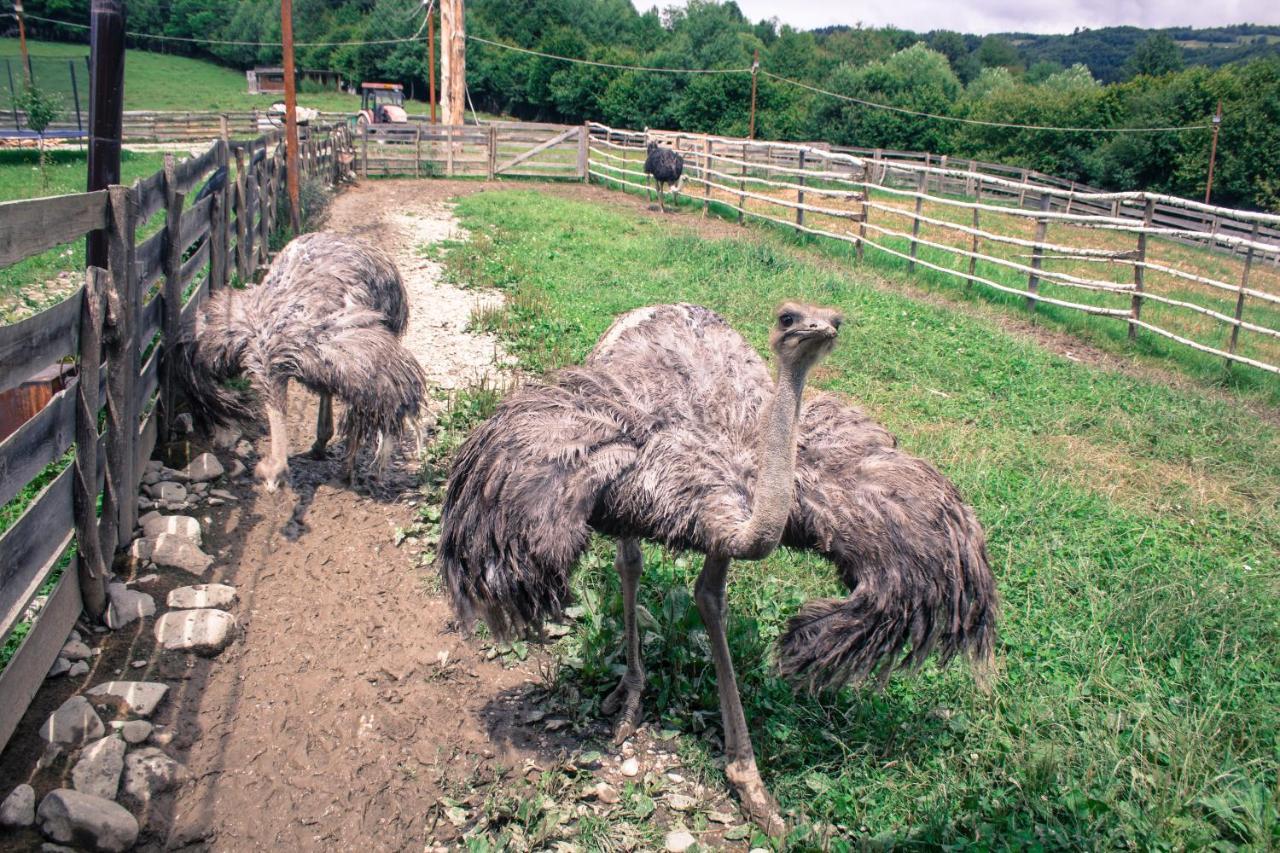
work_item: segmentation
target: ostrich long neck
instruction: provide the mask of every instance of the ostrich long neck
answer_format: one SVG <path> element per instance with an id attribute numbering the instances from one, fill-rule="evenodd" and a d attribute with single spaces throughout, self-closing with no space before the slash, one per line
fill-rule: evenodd
<path id="1" fill-rule="evenodd" d="M 773 551 L 782 537 L 794 498 L 794 471 L 798 420 L 802 394 L 808 371 L 809 364 L 797 359 L 780 362 L 774 395 L 761 413 L 757 443 L 757 477 L 751 517 L 732 537 L 732 556 L 743 559 L 761 559 Z"/>

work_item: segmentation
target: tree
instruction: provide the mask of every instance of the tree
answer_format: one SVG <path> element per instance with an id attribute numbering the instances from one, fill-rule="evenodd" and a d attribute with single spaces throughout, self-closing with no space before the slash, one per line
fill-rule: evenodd
<path id="1" fill-rule="evenodd" d="M 17 107 L 24 113 L 27 127 L 38 134 L 39 166 L 43 187 L 47 190 L 49 183 L 46 165 L 45 131 L 56 117 L 60 107 L 59 100 L 54 96 L 45 92 L 30 83 L 16 99 Z"/>
<path id="2" fill-rule="evenodd" d="M 1016 48 L 1008 41 L 996 35 L 988 35 L 981 43 L 976 53 L 977 59 L 983 67 L 1004 67 L 1012 69 L 1017 69 L 1022 67 L 1021 59 Z"/>
<path id="3" fill-rule="evenodd" d="M 1155 33 L 1139 44 L 1124 67 L 1125 76 L 1129 78 L 1142 75 L 1159 76 L 1181 70 L 1185 64 L 1182 48 L 1165 33 Z"/>

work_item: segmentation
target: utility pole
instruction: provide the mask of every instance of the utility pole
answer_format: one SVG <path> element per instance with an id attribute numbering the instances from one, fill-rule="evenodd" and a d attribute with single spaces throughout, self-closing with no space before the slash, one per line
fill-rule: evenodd
<path id="1" fill-rule="evenodd" d="M 441 73 L 443 118 L 446 125 L 456 126 L 464 124 L 466 85 L 465 62 L 465 30 L 463 0 L 441 0 Z"/>
<path id="2" fill-rule="evenodd" d="M 427 45 L 428 78 L 430 109 L 430 124 L 437 124 L 436 101 L 436 86 L 434 37 L 435 33 L 435 0 L 427 0 L 427 24 L 428 28 Z"/>
<path id="3" fill-rule="evenodd" d="M 120 183 L 120 165 L 123 110 L 125 53 L 125 20 L 123 0 L 92 0 L 90 34 L 90 86 L 88 168 L 87 190 L 93 192 Z M 108 264 L 108 243 L 105 228 L 89 232 L 86 253 L 86 264 L 106 268 Z"/>
<path id="4" fill-rule="evenodd" d="M 757 92 L 757 78 L 759 66 L 759 53 L 757 48 L 753 55 L 753 62 L 751 70 L 751 83 L 752 81 L 749 127 L 749 139 L 754 139 Z"/>
<path id="5" fill-rule="evenodd" d="M 29 87 L 32 81 L 31 77 L 30 60 L 28 52 L 25 30 L 25 26 L 23 0 L 14 0 L 14 7 L 19 30 L 20 44 L 20 51 L 25 81 Z"/>
<path id="6" fill-rule="evenodd" d="M 299 183 L 298 168 L 298 147 L 299 143 L 296 110 L 296 84 L 294 58 L 291 0 L 281 0 L 281 13 L 286 114 L 286 167 L 287 186 L 290 203 L 290 222 L 293 233 L 297 235 L 301 230 Z"/>
<path id="7" fill-rule="evenodd" d="M 1216 113 L 1212 120 L 1212 138 L 1205 197 L 1204 203 L 1209 204 L 1212 189 L 1217 145 L 1220 127 L 1222 119 L 1222 101 L 1220 97 L 1217 106 Z"/>

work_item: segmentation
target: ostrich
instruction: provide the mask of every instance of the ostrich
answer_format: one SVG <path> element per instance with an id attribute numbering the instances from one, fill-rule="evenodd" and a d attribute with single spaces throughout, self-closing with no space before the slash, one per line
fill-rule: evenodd
<path id="1" fill-rule="evenodd" d="M 216 425 L 251 420 L 255 414 L 242 395 L 221 383 L 244 373 L 265 410 L 270 432 L 270 452 L 254 470 L 269 492 L 277 489 L 288 471 L 288 441 L 285 416 L 288 383 L 292 378 L 321 396 L 312 456 L 321 460 L 334 430 L 332 400 L 335 394 L 348 404 L 342 427 L 346 443 L 346 476 L 353 484 L 359 444 L 377 435 L 380 442 L 377 457 L 379 471 L 386 466 L 394 438 L 401 434 L 405 421 L 418 413 L 426 380 L 418 360 L 398 343 L 408 321 L 407 295 L 395 265 L 384 252 L 352 238 L 327 231 L 298 236 L 281 250 L 261 285 L 244 290 L 224 290 L 212 296 L 183 332 L 176 359 L 178 378 L 198 412 Z"/>
<path id="2" fill-rule="evenodd" d="M 705 307 L 673 305 L 637 309 L 616 319 L 582 367 L 564 369 L 547 383 L 527 386 L 508 397 L 460 448 L 447 485 L 439 553 L 441 572 L 455 612 L 465 625 L 479 615 L 496 636 L 506 638 L 559 617 L 569 600 L 569 578 L 593 531 L 618 538 L 616 564 L 623 592 L 626 674 L 601 707 L 606 714 L 620 712 L 615 738 L 628 738 L 640 722 L 645 679 L 635 615 L 637 583 L 642 570 L 641 538 L 706 554 L 694 597 L 708 633 L 717 681 L 729 777 L 747 813 L 771 834 L 784 830 L 776 805 L 760 779 L 725 636 L 725 586 L 731 559 L 760 560 L 781 544 L 816 552 L 834 563 L 850 597 L 810 601 L 792 618 L 779 642 L 780 671 L 795 684 L 813 691 L 871 679 L 882 685 L 893 669 L 918 667 L 932 652 L 944 663 L 965 652 L 983 683 L 991 662 L 997 604 L 983 530 L 955 487 L 930 465 L 897 449 L 893 436 L 855 409 L 826 394 L 800 399 L 808 372 L 834 345 L 842 317 L 832 310 L 788 303 L 779 308 L 769 345 L 777 360 L 777 381 L 772 383 L 764 361 L 721 317 Z"/>
<path id="3" fill-rule="evenodd" d="M 677 151 L 660 146 L 658 142 L 652 140 L 647 147 L 647 154 L 643 169 L 646 174 L 652 176 L 657 184 L 660 209 L 665 212 L 663 193 L 663 183 L 672 184 L 673 193 L 679 191 L 685 161 Z"/>

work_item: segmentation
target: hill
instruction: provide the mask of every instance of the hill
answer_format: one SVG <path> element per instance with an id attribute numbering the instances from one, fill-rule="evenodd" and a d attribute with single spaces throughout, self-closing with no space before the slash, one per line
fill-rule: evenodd
<path id="1" fill-rule="evenodd" d="M 1154 30 L 1134 27 L 1113 27 L 1094 29 L 1081 29 L 1066 35 L 1047 35 L 1024 33 L 1007 33 L 1000 36 L 1015 46 L 1028 68 L 1038 62 L 1051 62 L 1066 67 L 1079 63 L 1085 65 L 1101 82 L 1116 82 L 1127 78 L 1126 67 L 1138 46 L 1155 34 L 1168 36 L 1181 50 L 1186 65 L 1202 65 L 1213 68 L 1229 63 L 1280 54 L 1280 26 L 1241 25 L 1204 29 L 1181 27 Z"/>

